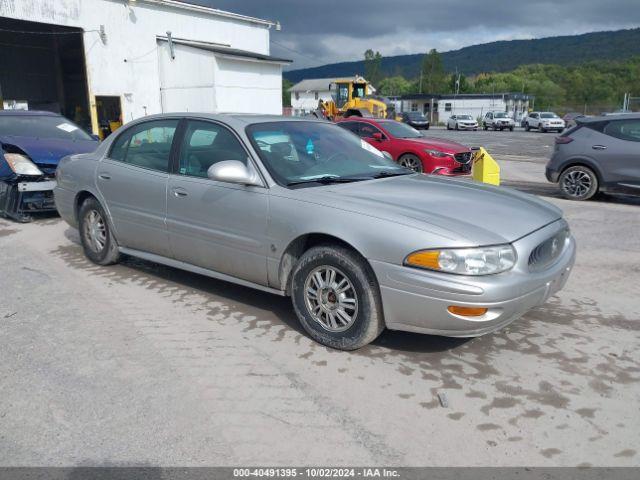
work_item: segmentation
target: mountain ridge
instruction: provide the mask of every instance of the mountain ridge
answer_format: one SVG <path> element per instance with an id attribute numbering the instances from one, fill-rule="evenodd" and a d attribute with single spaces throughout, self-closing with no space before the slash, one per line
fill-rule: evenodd
<path id="1" fill-rule="evenodd" d="M 623 60 L 640 54 L 640 28 L 595 32 L 583 34 L 529 39 L 503 40 L 470 46 L 441 53 L 445 69 L 449 72 L 458 71 L 466 75 L 471 75 L 487 72 L 505 72 L 527 64 L 550 64 L 573 65 L 599 60 Z M 364 74 L 364 60 L 328 64 L 316 67 L 284 71 L 283 75 L 286 79 L 295 83 L 306 78 L 328 78 Z M 423 53 L 383 57 L 381 67 L 383 76 L 401 75 L 407 78 L 416 78 L 419 74 Z"/>

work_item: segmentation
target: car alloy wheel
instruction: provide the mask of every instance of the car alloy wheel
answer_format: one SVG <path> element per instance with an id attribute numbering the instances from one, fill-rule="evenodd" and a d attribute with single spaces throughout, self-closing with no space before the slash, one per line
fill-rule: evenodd
<path id="1" fill-rule="evenodd" d="M 562 186 L 564 191 L 571 196 L 580 197 L 586 194 L 591 187 L 591 179 L 588 174 L 582 171 L 574 171 L 569 173 L 564 177 Z"/>
<path id="2" fill-rule="evenodd" d="M 422 163 L 418 157 L 414 155 L 403 155 L 398 162 L 403 167 L 409 168 L 418 173 L 423 173 L 423 168 Z"/>
<path id="3" fill-rule="evenodd" d="M 326 330 L 336 333 L 346 330 L 353 324 L 358 312 L 358 303 L 356 291 L 350 279 L 340 270 L 332 266 L 323 265 L 316 268 L 309 273 L 304 286 L 306 306 L 311 317 Z"/>
<path id="4" fill-rule="evenodd" d="M 84 234 L 86 243 L 92 251 L 98 254 L 102 252 L 105 247 L 107 240 L 107 233 L 104 219 L 103 219 L 99 211 L 93 209 L 86 214 L 84 224 Z"/>

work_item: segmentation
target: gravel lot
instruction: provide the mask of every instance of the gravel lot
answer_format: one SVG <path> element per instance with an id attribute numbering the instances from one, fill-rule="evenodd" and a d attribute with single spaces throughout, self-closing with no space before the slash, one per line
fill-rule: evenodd
<path id="1" fill-rule="evenodd" d="M 520 466 L 639 466 L 640 342 L 640 217 L 637 199 L 618 197 L 583 203 L 560 200 L 541 175 L 555 135 L 523 132 L 450 132 L 432 129 L 426 135 L 457 139 L 465 144 L 486 146 L 501 164 L 506 184 L 544 195 L 564 210 L 579 244 L 578 259 L 570 281 L 560 294 L 501 332 L 470 340 L 454 339 L 387 331 L 374 344 L 354 353 L 337 352 L 315 344 L 302 333 L 286 299 L 131 258 L 114 267 L 97 267 L 84 259 L 76 232 L 55 216 L 22 225 L 0 219 L 0 246 L 3 262 L 0 278 L 0 465 L 291 465 Z M 445 394 L 449 406 L 442 406 L 437 394 Z"/>

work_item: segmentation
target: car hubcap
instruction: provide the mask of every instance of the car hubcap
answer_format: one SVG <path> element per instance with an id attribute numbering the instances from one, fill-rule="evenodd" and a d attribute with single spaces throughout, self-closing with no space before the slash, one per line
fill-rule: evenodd
<path id="1" fill-rule="evenodd" d="M 563 188 L 565 192 L 571 196 L 579 197 L 585 195 L 590 189 L 592 185 L 592 181 L 589 175 L 582 171 L 573 171 L 566 175 L 563 182 Z"/>
<path id="2" fill-rule="evenodd" d="M 325 329 L 331 332 L 340 332 L 346 330 L 353 324 L 358 312 L 358 303 L 356 293 L 352 283 L 346 275 L 336 268 L 328 266 L 322 266 L 313 270 L 307 277 L 305 284 L 305 298 L 306 306 L 313 319 Z"/>
<path id="3" fill-rule="evenodd" d="M 417 172 L 422 172 L 422 167 L 421 163 L 418 158 L 414 157 L 405 157 L 400 160 L 400 165 L 405 166 L 403 167 L 409 168 Z"/>
<path id="4" fill-rule="evenodd" d="M 100 253 L 103 249 L 106 243 L 107 236 L 105 223 L 99 212 L 95 210 L 91 210 L 86 216 L 84 226 L 84 234 L 87 245 L 96 253 Z"/>

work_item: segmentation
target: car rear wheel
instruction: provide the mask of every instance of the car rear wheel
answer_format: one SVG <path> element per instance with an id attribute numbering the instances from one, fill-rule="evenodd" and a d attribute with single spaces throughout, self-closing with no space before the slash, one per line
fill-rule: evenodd
<path id="1" fill-rule="evenodd" d="M 586 200 L 594 196 L 598 190 L 598 180 L 593 170 L 585 166 L 579 165 L 567 169 L 560 175 L 559 183 L 563 194 L 566 198 L 574 200 Z"/>
<path id="2" fill-rule="evenodd" d="M 292 276 L 292 301 L 294 309 L 304 329 L 316 341 L 329 347 L 344 350 L 355 350 L 373 341 L 385 329 L 379 290 L 376 278 L 364 259 L 354 252 L 346 248 L 332 245 L 321 245 L 312 248 L 304 253 L 294 268 Z"/>
<path id="3" fill-rule="evenodd" d="M 416 155 L 410 154 L 405 154 L 400 157 L 398 161 L 400 165 L 413 170 L 418 173 L 423 173 L 423 166 L 421 161 Z"/>
<path id="4" fill-rule="evenodd" d="M 117 242 L 111 231 L 105 212 L 99 202 L 94 198 L 89 198 L 81 205 L 79 213 L 79 230 L 81 242 L 85 255 L 93 262 L 100 265 L 110 265 L 118 262 L 120 256 Z"/>

